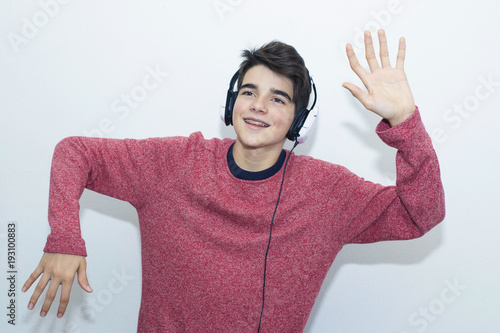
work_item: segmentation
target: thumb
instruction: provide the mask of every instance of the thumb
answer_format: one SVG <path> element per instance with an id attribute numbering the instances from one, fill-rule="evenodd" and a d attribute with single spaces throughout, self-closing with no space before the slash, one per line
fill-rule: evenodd
<path id="1" fill-rule="evenodd" d="M 80 265 L 77 272 L 78 278 L 78 282 L 81 288 L 88 292 L 89 293 L 93 292 L 93 290 L 90 286 L 88 280 L 86 272 L 86 264 L 81 264 L 83 265 Z"/>
<path id="2" fill-rule="evenodd" d="M 370 108 L 370 104 L 368 100 L 369 99 L 369 95 L 364 91 L 360 88 L 353 84 L 345 82 L 342 86 L 343 87 L 349 91 L 355 98 L 359 100 L 364 107 L 369 110 L 371 110 Z"/>

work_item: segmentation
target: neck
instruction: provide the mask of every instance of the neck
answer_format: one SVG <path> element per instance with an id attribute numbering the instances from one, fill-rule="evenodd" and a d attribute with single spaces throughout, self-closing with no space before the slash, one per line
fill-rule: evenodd
<path id="1" fill-rule="evenodd" d="M 266 148 L 247 148 L 242 145 L 239 141 L 236 141 L 233 147 L 233 155 L 235 163 L 242 169 L 247 171 L 256 172 L 265 170 L 269 168 L 274 165 L 277 161 L 282 151 L 282 147 L 270 149 Z"/>

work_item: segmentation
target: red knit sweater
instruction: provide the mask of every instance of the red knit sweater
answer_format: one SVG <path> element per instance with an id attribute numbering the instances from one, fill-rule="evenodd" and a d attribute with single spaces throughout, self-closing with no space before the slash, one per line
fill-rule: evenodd
<path id="1" fill-rule="evenodd" d="M 228 169 L 226 154 L 233 140 L 204 139 L 199 132 L 188 137 L 156 138 L 141 140 L 126 140 L 72 137 L 62 140 L 55 149 L 52 168 L 49 204 L 49 221 L 52 228 L 44 251 L 86 255 L 84 241 L 81 237 L 79 222 L 79 198 L 85 188 L 129 202 L 137 209 L 140 223 L 143 277 L 142 296 L 138 328 L 142 332 L 256 332 L 260 315 L 264 257 L 268 240 L 270 223 L 277 199 L 283 170 L 264 180 L 250 181 L 235 178 Z M 440 179 L 438 162 L 417 110 L 414 115 L 398 126 L 391 128 L 383 121 L 377 126 L 377 132 L 383 141 L 397 149 L 397 186 L 386 187 L 363 180 L 343 167 L 308 157 L 292 155 L 288 163 L 282 196 L 275 220 L 268 262 L 265 309 L 261 332 L 302 332 L 324 278 L 336 255 L 344 244 L 415 238 L 424 234 L 444 218 L 444 195 Z"/>

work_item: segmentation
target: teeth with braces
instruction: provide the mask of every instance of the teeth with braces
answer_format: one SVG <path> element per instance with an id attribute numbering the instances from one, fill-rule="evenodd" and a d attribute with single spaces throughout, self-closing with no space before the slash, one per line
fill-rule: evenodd
<path id="1" fill-rule="evenodd" d="M 249 119 L 245 119 L 244 121 L 249 124 L 265 127 L 269 127 L 270 126 L 261 122 L 255 121 Z"/>

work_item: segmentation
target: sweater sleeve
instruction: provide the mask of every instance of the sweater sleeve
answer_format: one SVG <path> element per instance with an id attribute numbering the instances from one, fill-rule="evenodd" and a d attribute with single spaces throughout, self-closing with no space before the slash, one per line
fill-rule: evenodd
<path id="1" fill-rule="evenodd" d="M 348 243 L 368 243 L 387 240 L 410 239 L 420 237 L 444 219 L 445 211 L 444 191 L 440 177 L 440 171 L 438 161 L 429 136 L 426 132 L 417 107 L 413 115 L 402 123 L 392 128 L 385 120 L 381 121 L 377 127 L 376 131 L 380 138 L 388 145 L 397 149 L 396 158 L 396 170 L 397 174 L 396 185 L 385 187 L 381 185 L 367 182 L 360 178 L 350 181 L 350 185 L 363 204 L 357 207 L 358 211 L 344 231 L 344 240 Z"/>
<path id="2" fill-rule="evenodd" d="M 162 165 L 168 170 L 168 163 L 164 163 L 166 152 L 160 138 L 143 140 L 91 138 L 81 137 L 70 137 L 64 139 L 57 144 L 53 155 L 50 178 L 49 207 L 48 218 L 51 230 L 44 251 L 59 253 L 74 254 L 86 256 L 85 243 L 81 235 L 79 216 L 79 200 L 85 188 L 122 200 L 128 201 L 136 207 L 144 203 L 148 184 L 155 181 L 161 173 Z"/>

